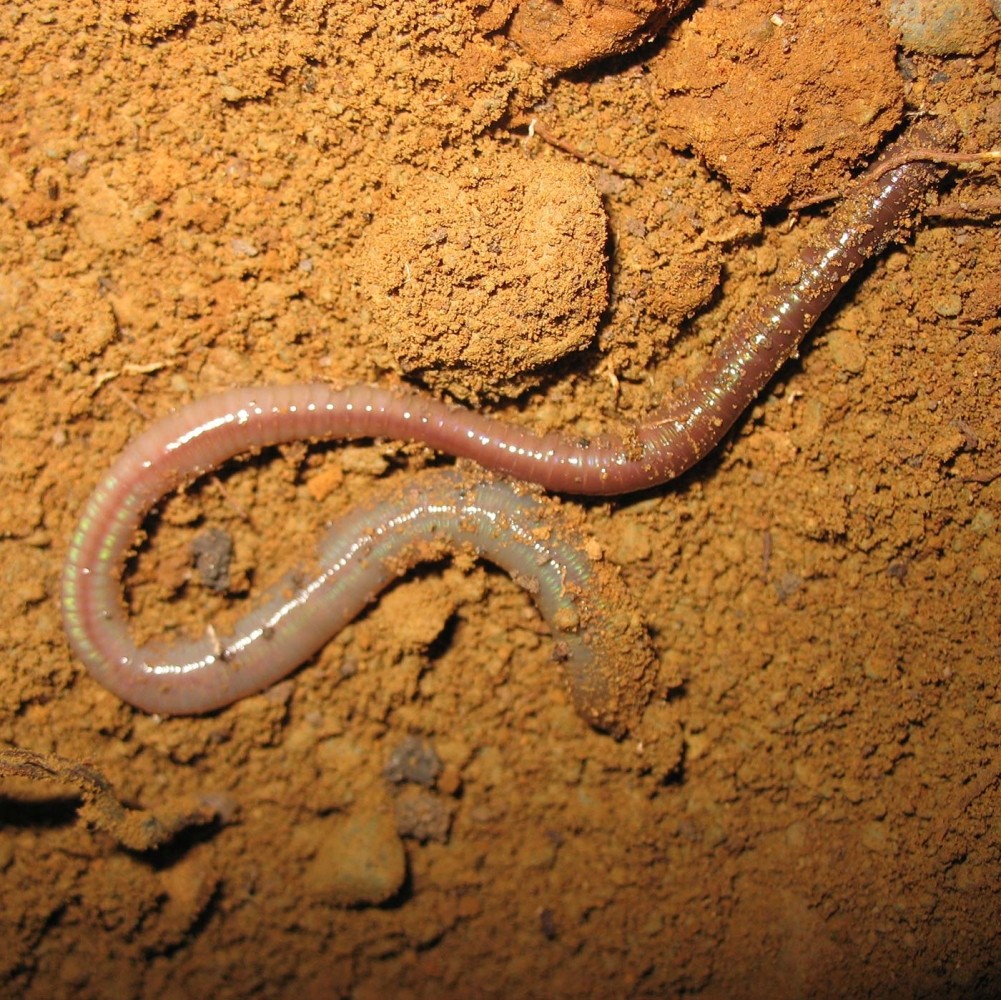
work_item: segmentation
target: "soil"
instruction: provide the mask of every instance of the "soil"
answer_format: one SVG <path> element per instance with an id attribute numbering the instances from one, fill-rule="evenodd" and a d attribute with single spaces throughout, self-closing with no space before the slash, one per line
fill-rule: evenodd
<path id="1" fill-rule="evenodd" d="M 536 427 L 589 436 L 637 418 L 699 368 L 716 337 L 794 261 L 849 178 L 909 114 L 948 115 L 966 152 L 1001 147 L 996 23 L 953 56 L 902 49 L 881 2 L 708 0 L 662 27 L 653 3 L 634 3 L 542 42 L 556 4 L 302 0 L 23 0 L 0 5 L 0 477 L 0 745 L 51 762 L 0 781 L 0 994 L 12 997 L 775 997 L 986 997 L 1001 994 L 1001 625 L 1001 365 L 997 167 L 954 169 L 915 237 L 866 268 L 722 446 L 678 483 L 610 503 L 565 499 L 634 593 L 670 687 L 655 767 L 646 747 L 591 731 L 567 702 L 546 630 L 523 590 L 491 566 L 459 560 L 408 576 L 285 683 L 207 718 L 161 719 L 136 712 L 99 687 L 71 656 L 60 625 L 60 566 L 81 505 L 119 449 L 154 417 L 212 390 L 256 382 L 405 380 Z M 333 517 L 436 458 L 421 447 L 385 441 L 277 450 L 231 466 L 163 505 L 125 583 L 142 636 L 234 617 Z M 181 817 L 158 848 L 122 834 L 113 797 L 148 816 Z M 218 557 L 199 570 L 191 543 L 213 529 Z"/>

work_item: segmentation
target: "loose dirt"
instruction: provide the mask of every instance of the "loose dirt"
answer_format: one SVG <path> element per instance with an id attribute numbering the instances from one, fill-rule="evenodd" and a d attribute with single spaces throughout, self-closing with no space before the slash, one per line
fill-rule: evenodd
<path id="1" fill-rule="evenodd" d="M 457 561 L 408 577 L 285 683 L 207 719 L 156 719 L 133 711 L 96 685 L 68 653 L 57 604 L 61 562 L 81 504 L 117 451 L 152 418 L 211 390 L 261 381 L 408 381 L 523 422 L 588 437 L 642 414 L 698 368 L 716 338 L 795 258 L 828 209 L 788 209 L 837 192 L 907 114 L 950 115 L 967 151 L 1001 146 L 996 29 L 985 29 L 973 55 L 931 56 L 899 48 L 883 5 L 833 0 L 709 0 L 661 27 L 652 2 L 610 7 L 583 30 L 554 4 L 209 0 L 41 0 L 0 4 L 0 746 L 90 765 L 129 807 L 193 820 L 158 849 L 126 849 L 74 781 L 7 777 L 0 785 L 0 994 L 13 997 L 667 997 L 983 997 L 1000 993 L 1001 732 L 1001 362 L 997 169 L 955 171 L 915 238 L 866 269 L 718 452 L 678 482 L 635 498 L 582 504 L 590 536 L 635 592 L 670 687 L 656 747 L 614 742 L 581 722 L 561 689 L 546 628 L 517 584 L 488 566 Z M 333 517 L 436 456 L 383 440 L 366 445 L 283 448 L 231 466 L 163 505 L 126 580 L 141 636 L 234 617 Z M 233 539 L 228 582 L 199 573 L 190 546 L 210 527 Z M 393 765 L 416 744 L 437 762 L 420 782 Z"/>

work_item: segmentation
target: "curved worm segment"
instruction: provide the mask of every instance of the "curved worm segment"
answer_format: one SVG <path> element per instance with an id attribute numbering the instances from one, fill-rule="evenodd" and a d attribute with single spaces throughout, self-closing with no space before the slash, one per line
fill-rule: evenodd
<path id="1" fill-rule="evenodd" d="M 671 402 L 627 433 L 584 444 L 556 433 L 542 434 L 418 394 L 361 385 L 338 390 L 322 385 L 241 388 L 200 399 L 157 423 L 128 447 L 93 494 L 71 542 L 63 582 L 63 613 L 72 647 L 95 677 L 126 700 L 149 711 L 173 713 L 208 711 L 262 688 L 301 663 L 376 596 L 400 567 L 412 565 L 429 537 L 450 548 L 466 546 L 530 582 L 543 613 L 554 629 L 575 705 L 591 724 L 621 733 L 632 724 L 649 698 L 653 656 L 621 590 L 614 601 L 607 596 L 615 587 L 589 562 L 568 528 L 538 497 L 491 478 L 473 484 L 445 476 L 423 478 L 393 498 L 349 515 L 320 546 L 317 574 L 303 587 L 287 578 L 259 608 L 240 621 L 230 637 L 209 636 L 160 651 L 133 645 L 121 605 L 120 573 L 135 534 L 154 502 L 177 486 L 250 449 L 297 440 L 378 437 L 412 440 L 552 490 L 582 494 L 617 494 L 654 486 L 682 473 L 710 451 L 799 345 L 820 315 L 864 262 L 910 231 L 941 168 L 916 159 L 879 174 L 878 166 L 858 179 L 825 228 L 820 242 L 803 250 L 800 278 L 763 299 L 721 340 L 703 372 Z M 884 155 L 900 162 L 910 147 L 944 147 L 952 140 L 945 125 L 916 125 Z M 537 531 L 548 526 L 553 538 L 543 547 Z"/>
<path id="2" fill-rule="evenodd" d="M 529 589 L 552 630 L 574 707 L 593 726 L 621 736 L 637 720 L 650 696 L 654 673 L 654 657 L 634 607 L 616 573 L 588 558 L 575 530 L 553 501 L 509 482 L 487 477 L 472 481 L 452 469 L 425 473 L 374 503 L 350 512 L 327 532 L 318 545 L 311 568 L 291 570 L 226 636 L 209 629 L 202 638 L 137 646 L 131 636 L 121 597 L 120 573 L 136 531 L 165 486 L 172 488 L 185 471 L 178 465 L 151 490 L 144 479 L 143 437 L 127 450 L 91 498 L 72 541 L 63 578 L 63 617 L 73 649 L 97 680 L 126 701 L 148 712 L 189 715 L 219 708 L 271 685 L 311 656 L 403 572 L 444 552 L 469 551 L 498 565 Z"/>

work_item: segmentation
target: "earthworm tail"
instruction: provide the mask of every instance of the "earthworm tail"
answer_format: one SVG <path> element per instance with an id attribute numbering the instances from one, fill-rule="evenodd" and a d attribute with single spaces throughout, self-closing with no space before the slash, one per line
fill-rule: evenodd
<path id="1" fill-rule="evenodd" d="M 210 631 L 201 638 L 137 647 L 131 637 L 122 604 L 119 574 L 137 528 L 160 493 L 140 484 L 146 460 L 131 447 L 89 502 L 71 546 L 63 590 L 64 617 L 72 647 L 97 680 L 124 700 L 147 711 L 168 714 L 200 713 L 224 706 L 275 683 L 320 648 L 396 577 L 420 562 L 457 550 L 469 550 L 499 565 L 530 590 L 553 633 L 575 708 L 593 726 L 621 735 L 637 719 L 650 695 L 653 659 L 642 627 L 618 577 L 608 567 L 591 561 L 566 517 L 557 513 L 554 503 L 510 482 L 489 478 L 471 482 L 453 469 L 424 473 L 377 503 L 353 511 L 332 527 L 318 545 L 313 566 L 290 571 L 225 637 Z M 233 449 L 244 452 L 251 442 L 233 440 Z M 172 486 L 185 471 L 176 467 L 167 484 Z"/>

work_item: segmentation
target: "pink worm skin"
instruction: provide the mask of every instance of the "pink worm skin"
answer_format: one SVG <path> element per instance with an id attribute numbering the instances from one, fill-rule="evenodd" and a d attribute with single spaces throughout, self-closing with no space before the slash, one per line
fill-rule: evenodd
<path id="1" fill-rule="evenodd" d="M 877 177 L 873 169 L 860 177 L 827 224 L 818 243 L 803 250 L 800 280 L 767 296 L 722 339 L 702 374 L 673 400 L 626 434 L 583 443 L 556 433 L 542 434 L 412 392 L 365 386 L 335 389 L 323 384 L 241 388 L 202 398 L 161 419 L 126 448 L 89 500 L 69 548 L 62 588 L 65 625 L 72 647 L 96 679 L 125 700 L 148 711 L 173 714 L 209 711 L 260 689 L 289 673 L 366 605 L 413 557 L 395 563 L 393 548 L 377 549 L 375 577 L 332 587 L 336 595 L 315 580 L 335 577 L 330 563 L 345 557 L 338 547 L 319 553 L 320 575 L 305 587 L 273 599 L 241 620 L 233 636 L 161 650 L 133 645 L 121 605 L 120 574 L 135 533 L 160 497 L 241 453 L 289 441 L 381 437 L 414 441 L 548 489 L 575 494 L 621 494 L 663 483 L 685 471 L 710 451 L 798 346 L 825 308 L 862 264 L 908 233 L 939 171 L 927 162 L 907 162 Z M 383 505 L 351 515 L 343 530 L 388 538 L 380 520 L 391 523 L 402 550 L 413 551 L 417 539 L 403 528 L 406 523 L 442 533 L 451 546 L 467 544 L 517 573 L 533 577 L 532 554 L 513 556 L 488 537 L 498 524 L 545 525 L 544 513 L 523 495 L 495 483 L 486 499 L 460 511 L 453 485 L 429 488 L 411 503 L 411 518 Z M 650 693 L 644 665 L 623 682 L 623 664 L 584 652 L 568 668 L 571 690 L 580 713 L 595 725 L 621 732 Z M 945 140 L 935 127 L 915 127 L 884 155 L 899 158 L 911 146 L 941 146 Z M 564 536 L 556 574 L 585 590 L 593 582 L 587 574 L 568 574 L 567 567 L 586 557 Z M 587 632 L 584 644 L 623 629 L 600 625 Z M 446 526 L 425 513 L 438 506 L 451 510 Z M 483 515 L 490 526 L 467 532 L 460 526 Z M 484 513 L 492 502 L 503 507 L 499 520 Z"/>
<path id="2" fill-rule="evenodd" d="M 177 483 L 177 469 L 150 465 L 163 443 L 152 431 L 137 439 L 121 456 L 90 501 L 71 544 L 63 589 L 64 618 L 73 648 L 99 682 L 136 707 L 164 714 L 192 714 L 219 708 L 262 689 L 292 671 L 367 606 L 395 578 L 418 563 L 458 550 L 469 550 L 498 564 L 529 589 L 556 637 L 556 658 L 562 663 L 570 694 L 579 713 L 596 727 L 621 735 L 639 716 L 650 695 L 652 656 L 643 627 L 618 577 L 586 556 L 579 533 L 548 499 L 529 492 L 525 486 L 484 475 L 472 482 L 452 468 L 419 474 L 397 493 L 346 515 L 323 535 L 311 564 L 288 572 L 226 636 L 209 630 L 200 638 L 136 646 L 121 603 L 119 573 L 136 531 L 152 502 Z M 157 469 L 156 478 L 138 490 L 137 470 Z M 242 437 L 235 428 L 232 445 L 243 452 Z"/>

